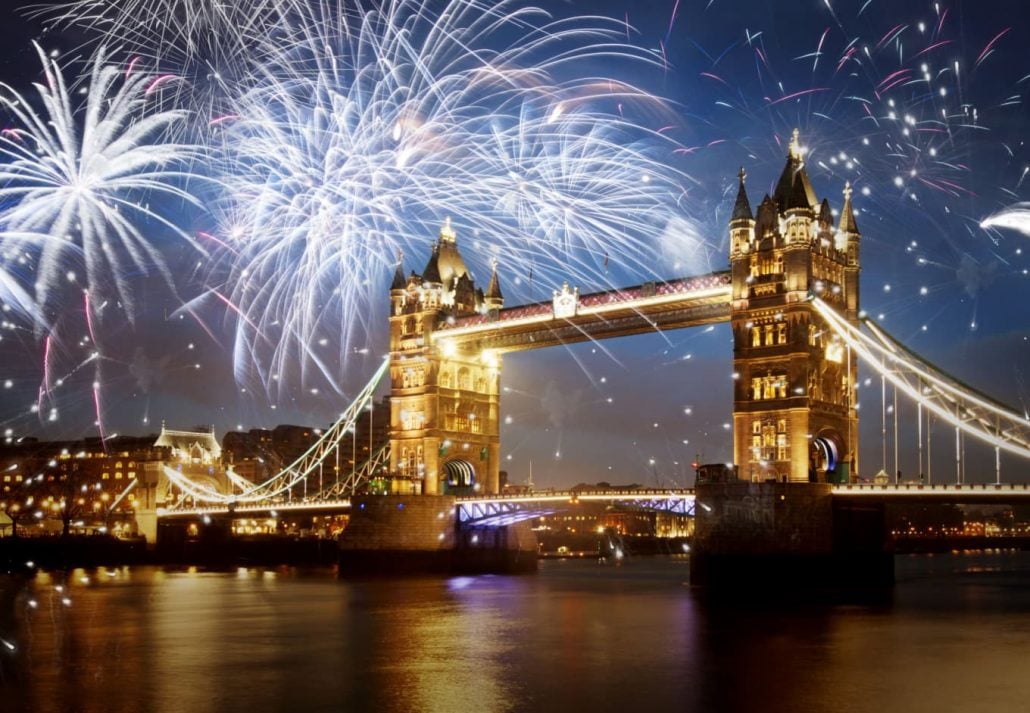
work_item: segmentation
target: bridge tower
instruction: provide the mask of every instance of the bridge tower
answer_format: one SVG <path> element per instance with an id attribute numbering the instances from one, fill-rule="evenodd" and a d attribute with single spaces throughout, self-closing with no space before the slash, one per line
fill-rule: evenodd
<path id="1" fill-rule="evenodd" d="M 400 261 L 391 286 L 390 345 L 391 405 L 390 432 L 392 491 L 427 495 L 499 492 L 500 449 L 499 414 L 500 357 L 490 352 L 468 353 L 447 340 L 434 340 L 434 331 L 448 320 L 479 314 L 494 314 L 504 305 L 495 264 L 486 294 L 477 287 L 458 250 L 457 235 L 448 217 L 422 274 L 405 275 Z"/>
<path id="2" fill-rule="evenodd" d="M 854 407 L 858 357 L 832 336 L 811 305 L 810 297 L 818 296 L 856 323 L 859 311 L 859 233 L 852 209 L 850 184 L 844 186 L 844 199 L 836 228 L 828 200 L 818 201 L 805 169 L 804 154 L 795 129 L 784 168 L 772 197 L 766 194 L 753 216 L 745 188 L 745 172 L 741 169 L 738 193 L 729 226 L 732 282 L 731 320 L 734 338 L 734 458 L 743 479 L 800 482 L 843 482 L 857 472 L 857 413 Z"/>

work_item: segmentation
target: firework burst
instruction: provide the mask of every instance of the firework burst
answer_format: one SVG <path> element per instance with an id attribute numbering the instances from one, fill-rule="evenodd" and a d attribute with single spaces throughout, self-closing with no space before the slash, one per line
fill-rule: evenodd
<path id="1" fill-rule="evenodd" d="M 188 127 L 197 130 L 230 113 L 241 88 L 247 86 L 250 74 L 278 39 L 291 13 L 302 4 L 293 0 L 125 0 L 98 3 L 94 0 L 67 0 L 31 5 L 26 10 L 28 15 L 58 29 L 74 28 L 84 33 L 88 45 L 100 51 L 105 47 L 123 50 L 129 69 L 140 62 L 183 79 L 169 87 L 178 106 L 190 106 L 196 121 Z"/>
<path id="2" fill-rule="evenodd" d="M 445 216 L 453 216 L 463 235 L 487 246 L 480 260 L 501 253 L 508 276 L 529 276 L 540 259 L 537 280 L 595 279 L 608 256 L 626 272 L 647 273 L 653 268 L 647 238 L 667 228 L 687 178 L 660 161 L 674 145 L 628 115 L 633 109 L 659 116 L 664 107 L 655 97 L 626 84 L 596 77 L 566 83 L 553 78 L 586 59 L 605 55 L 647 62 L 655 58 L 618 43 L 623 23 L 551 22 L 542 11 L 514 5 L 453 0 L 433 14 L 423 2 L 400 0 L 369 8 L 349 5 L 299 23 L 281 54 L 240 102 L 239 119 L 226 129 L 226 183 L 230 192 L 231 227 L 218 237 L 232 246 L 230 274 L 218 296 L 236 315 L 236 378 L 244 382 L 259 378 L 267 389 L 278 390 L 287 366 L 302 364 L 302 378 L 339 383 L 338 371 L 365 341 L 398 249 L 420 256 Z"/>
<path id="3" fill-rule="evenodd" d="M 104 63 L 102 53 L 92 67 L 83 106 L 78 110 L 60 67 L 37 47 L 45 75 L 45 84 L 37 84 L 38 106 L 7 84 L 0 84 L 0 105 L 16 122 L 0 134 L 0 238 L 5 270 L 18 276 L 34 272 L 32 288 L 39 306 L 55 316 L 54 303 L 67 284 L 90 290 L 96 300 L 117 299 L 131 317 L 134 303 L 128 272 L 160 273 L 172 284 L 160 250 L 151 241 L 154 231 L 161 226 L 187 240 L 187 236 L 146 201 L 193 202 L 194 198 L 182 186 L 190 176 L 185 167 L 197 157 L 193 147 L 162 140 L 168 130 L 184 119 L 182 111 L 152 110 L 152 95 L 163 78 L 139 73 L 126 74 Z"/>

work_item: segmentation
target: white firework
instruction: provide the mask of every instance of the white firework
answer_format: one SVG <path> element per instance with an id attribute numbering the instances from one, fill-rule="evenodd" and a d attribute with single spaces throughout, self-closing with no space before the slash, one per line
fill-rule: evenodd
<path id="1" fill-rule="evenodd" d="M 128 272 L 159 273 L 171 284 L 171 275 L 153 238 L 165 229 L 187 241 L 189 237 L 149 203 L 153 201 L 175 207 L 195 200 L 188 190 L 189 166 L 199 155 L 191 146 L 164 141 L 165 134 L 185 117 L 182 111 L 162 110 L 154 104 L 160 87 L 172 78 L 125 72 L 104 63 L 102 52 L 92 67 L 81 106 L 70 91 L 60 67 L 37 46 L 46 82 L 35 86 L 38 103 L 0 82 L 0 107 L 15 123 L 0 133 L 0 251 L 6 271 L 23 276 L 34 270 L 31 288 L 41 309 L 53 308 L 52 300 L 69 281 L 97 296 L 119 299 L 131 317 L 134 303 Z"/>
<path id="2" fill-rule="evenodd" d="M 984 219 L 979 225 L 983 228 L 1003 228 L 1018 231 L 1030 237 L 1030 203 L 1019 203 L 1008 207 Z"/>
<path id="3" fill-rule="evenodd" d="M 173 87 L 177 103 L 192 108 L 199 127 L 228 113 L 252 70 L 278 40 L 293 10 L 304 3 L 300 0 L 125 0 L 98 2 L 94 0 L 64 0 L 31 5 L 26 9 L 29 15 L 60 28 L 73 28 L 85 34 L 87 45 L 120 49 L 130 63 L 142 61 L 160 71 L 174 73 L 184 80 Z"/>
<path id="4" fill-rule="evenodd" d="M 239 119 L 228 130 L 225 176 L 234 218 L 222 237 L 233 245 L 232 268 L 223 297 L 238 312 L 235 354 L 238 380 L 259 377 L 270 391 L 283 387 L 281 376 L 299 363 L 302 380 L 319 374 L 331 383 L 373 324 L 398 248 L 420 256 L 446 216 L 453 216 L 464 236 L 482 243 L 480 260 L 501 254 L 508 275 L 529 278 L 538 259 L 549 267 L 537 269 L 537 278 L 595 280 L 609 257 L 624 270 L 647 273 L 656 265 L 648 243 L 672 219 L 685 177 L 662 162 L 672 143 L 623 115 L 632 106 L 658 116 L 665 108 L 654 96 L 615 80 L 594 77 L 566 83 L 552 77 L 606 57 L 654 62 L 652 55 L 618 43 L 625 25 L 596 19 L 550 22 L 543 11 L 509 2 L 493 4 L 456 0 L 441 5 L 399 0 L 367 8 L 355 4 L 324 11 L 294 27 L 281 53 L 266 65 L 259 83 L 240 100 Z M 335 344 L 336 354 L 321 347 Z"/>

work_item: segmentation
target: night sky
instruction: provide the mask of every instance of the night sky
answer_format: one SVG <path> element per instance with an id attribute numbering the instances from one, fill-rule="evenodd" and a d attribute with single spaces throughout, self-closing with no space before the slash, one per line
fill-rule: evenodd
<path id="1" fill-rule="evenodd" d="M 1027 236 L 1013 229 L 982 229 L 982 219 L 1030 199 L 1028 127 L 1030 8 L 1008 0 L 971 2 L 682 0 L 641 3 L 603 1 L 541 3 L 557 17 L 598 13 L 629 22 L 628 41 L 661 57 L 654 65 L 609 57 L 562 69 L 629 82 L 666 100 L 669 105 L 637 119 L 679 146 L 659 148 L 665 162 L 681 173 L 682 192 L 670 199 L 680 214 L 653 234 L 647 270 L 624 263 L 619 249 L 576 282 L 582 291 L 728 268 L 727 228 L 739 167 L 746 167 L 752 207 L 780 176 L 791 131 L 799 127 L 814 188 L 838 209 L 845 180 L 852 181 L 862 242 L 863 308 L 909 347 L 944 370 L 1025 414 L 1030 405 L 1030 256 Z M 141 270 L 124 276 L 138 296 L 134 315 L 98 318 L 96 342 L 103 345 L 100 364 L 85 361 L 92 349 L 84 319 L 66 320 L 46 351 L 46 331 L 14 315 L 0 334 L 0 423 L 11 439 L 97 436 L 97 396 L 104 434 L 155 432 L 162 421 L 179 428 L 212 423 L 218 432 L 288 423 L 326 426 L 372 373 L 387 346 L 385 319 L 393 250 L 382 256 L 377 278 L 361 288 L 365 297 L 331 384 L 301 376 L 300 362 L 286 364 L 279 391 L 269 396 L 234 369 L 233 312 L 207 300 L 198 319 L 179 308 L 195 298 L 219 269 L 151 224 L 147 227 L 170 270 L 172 286 L 155 271 Z M 540 487 L 595 481 L 687 484 L 696 453 L 706 462 L 729 461 L 732 353 L 729 327 L 721 325 L 505 356 L 502 449 L 512 482 L 532 477 Z M 23 92 L 42 77 L 31 39 L 70 63 L 87 52 L 88 31 L 44 28 L 6 3 L 0 13 L 0 80 Z M 547 298 L 562 277 L 538 256 L 534 278 L 524 262 L 506 263 L 502 251 L 499 269 L 507 305 Z M 477 218 L 453 210 L 459 247 L 483 288 L 489 275 L 490 236 L 476 235 Z M 878 386 L 861 394 L 862 476 L 880 467 Z M 189 233 L 215 230 L 204 192 L 200 208 L 165 202 L 166 212 Z M 993 453 L 968 445 L 970 481 L 993 479 Z M 406 252 L 405 269 L 422 271 L 434 233 L 427 229 L 421 252 Z M 953 473 L 945 427 L 933 455 L 940 473 Z M 50 361 L 48 406 L 33 413 L 45 377 L 44 354 Z M 915 407 L 901 408 L 901 433 L 914 430 Z M 21 278 L 4 231 L 5 269 Z M 1005 459 L 1003 473 L 1029 472 L 1025 463 Z M 916 473 L 914 448 L 899 464 L 905 473 Z M 82 301 L 69 298 L 63 310 L 82 313 Z M 325 334 L 338 347 L 347 326 Z"/>

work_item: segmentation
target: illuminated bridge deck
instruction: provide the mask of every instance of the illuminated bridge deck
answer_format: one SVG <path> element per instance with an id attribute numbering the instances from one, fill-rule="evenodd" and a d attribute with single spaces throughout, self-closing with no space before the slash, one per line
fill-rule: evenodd
<path id="1" fill-rule="evenodd" d="M 533 493 L 521 495 L 459 498 L 456 503 L 459 524 L 470 526 L 502 526 L 553 514 L 581 503 L 591 502 L 616 503 L 633 509 L 660 511 L 683 516 L 693 515 L 695 498 L 693 489 L 675 490 L 591 491 L 570 491 Z"/>
<path id="2" fill-rule="evenodd" d="M 456 498 L 458 523 L 468 525 L 498 526 L 554 514 L 580 503 L 592 502 L 617 503 L 627 507 L 689 516 L 694 514 L 695 492 L 692 488 L 671 490 L 604 491 L 550 491 L 517 495 L 477 496 Z M 1007 504 L 1030 501 L 1030 484 L 903 484 L 899 485 L 852 484 L 832 486 L 832 495 L 837 502 L 897 503 Z M 207 516 L 259 517 L 290 513 L 349 512 L 352 503 L 348 498 L 328 501 L 309 500 L 293 502 L 242 504 L 231 509 L 222 505 L 176 509 L 158 510 L 158 517 L 190 519 Z M 388 496 L 400 498 L 413 496 Z"/>
<path id="3" fill-rule="evenodd" d="M 730 313 L 731 280 L 729 271 L 700 276 L 646 284 L 624 289 L 580 295 L 565 294 L 570 303 L 563 309 L 558 296 L 552 301 L 501 309 L 493 319 L 486 314 L 462 318 L 441 326 L 432 336 L 434 342 L 449 342 L 468 351 L 490 350 L 501 353 L 728 321 Z"/>
<path id="4" fill-rule="evenodd" d="M 158 509 L 158 516 L 163 519 L 170 518 L 194 519 L 199 517 L 217 515 L 221 516 L 230 514 L 234 517 L 249 517 L 274 516 L 279 513 L 330 512 L 348 512 L 351 507 L 351 502 L 348 498 L 338 500 L 312 500 L 291 502 L 243 504 L 230 508 L 224 505 L 216 505 L 177 509 Z"/>
<path id="5" fill-rule="evenodd" d="M 1016 502 L 1030 501 L 1030 484 L 902 484 L 898 485 L 884 484 L 850 484 L 833 486 L 832 491 L 835 500 L 849 501 L 884 502 L 901 504 L 914 503 L 993 504 L 1008 504 Z"/>

